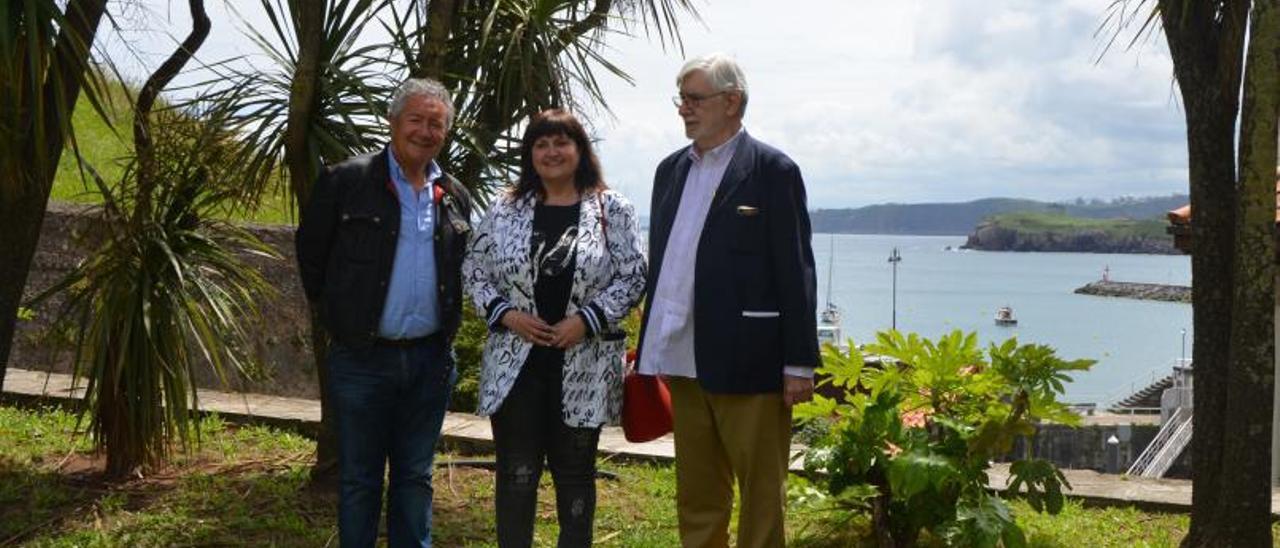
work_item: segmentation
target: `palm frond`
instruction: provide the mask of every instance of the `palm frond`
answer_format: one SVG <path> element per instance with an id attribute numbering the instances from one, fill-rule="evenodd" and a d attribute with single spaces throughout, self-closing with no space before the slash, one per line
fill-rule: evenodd
<path id="1" fill-rule="evenodd" d="M 0 199 L 11 200 L 17 195 L 49 190 L 43 186 L 50 184 L 64 142 L 73 135 L 71 112 L 76 98 L 83 98 L 109 125 L 110 119 L 102 99 L 106 94 L 106 85 L 101 74 L 91 63 L 92 33 L 96 31 L 96 18 L 83 10 L 95 8 L 101 2 L 41 0 L 11 0 L 0 4 L 0 174 Z"/>
<path id="2" fill-rule="evenodd" d="M 265 68 L 234 69 L 231 60 L 216 65 L 209 79 L 196 85 L 218 90 L 200 100 L 214 104 L 219 111 L 227 112 L 227 123 L 236 128 L 245 146 L 240 161 L 248 168 L 245 189 L 255 201 L 265 192 L 279 192 L 287 179 L 284 173 L 285 139 L 290 103 L 290 92 L 298 61 L 298 10 L 318 8 L 310 4 L 279 0 L 260 0 L 270 22 L 270 30 L 262 30 L 247 26 L 244 32 L 271 64 Z M 385 114 L 384 102 L 392 82 L 368 47 L 357 47 L 358 36 L 378 15 L 390 0 L 341 0 L 327 6 L 317 104 L 308 126 L 306 151 L 312 158 L 316 174 L 323 165 L 376 149 L 386 140 L 387 130 L 381 119 Z"/>
<path id="3" fill-rule="evenodd" d="M 274 292 L 257 270 L 244 264 L 243 254 L 277 256 L 273 250 L 242 229 L 224 222 L 226 205 L 238 194 L 238 151 L 242 144 L 219 118 L 201 119 L 171 109 L 156 113 L 156 186 L 138 187 L 135 169 L 127 169 L 124 179 L 100 187 L 108 205 L 97 220 L 95 251 L 50 291 L 66 291 L 62 320 L 72 323 L 77 332 L 76 377 L 85 379 L 89 429 L 99 449 L 107 449 L 109 474 L 126 474 L 138 466 L 152 466 L 168 459 L 174 439 L 186 446 L 197 433 L 193 421 L 198 404 L 193 377 L 195 369 L 206 363 L 224 382 L 230 373 L 244 374 L 251 370 L 250 330 L 258 316 L 257 300 Z M 122 213 L 148 188 L 154 193 L 149 216 L 139 222 Z"/>
<path id="4" fill-rule="evenodd" d="M 609 36 L 628 35 L 636 25 L 656 34 L 664 45 L 680 46 L 678 13 L 697 15 L 692 2 L 684 0 L 490 0 L 464 4 L 448 42 L 444 83 L 453 90 L 457 116 L 453 138 L 441 159 L 446 169 L 462 175 L 481 205 L 514 174 L 518 165 L 515 151 L 522 122 L 531 114 L 550 107 L 566 107 L 581 113 L 590 108 L 609 109 L 599 78 L 605 75 L 632 82 L 622 66 L 610 59 L 607 41 Z M 382 58 L 394 60 L 398 73 L 419 73 L 417 53 L 428 47 L 423 10 L 394 11 L 391 21 L 383 24 L 393 38 Z"/>

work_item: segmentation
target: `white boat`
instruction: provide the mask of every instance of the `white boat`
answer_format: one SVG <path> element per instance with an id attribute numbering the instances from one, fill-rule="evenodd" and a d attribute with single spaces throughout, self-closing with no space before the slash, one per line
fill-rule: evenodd
<path id="1" fill-rule="evenodd" d="M 1007 306 L 1003 306 L 998 308 L 995 314 L 994 319 L 996 325 L 1007 326 L 1017 325 L 1018 322 L 1014 315 L 1011 307 Z"/>
<path id="2" fill-rule="evenodd" d="M 833 303 L 828 302 L 825 309 L 820 314 L 817 329 L 817 339 L 820 347 L 830 344 L 842 350 L 847 349 L 847 343 L 842 333 L 841 316 L 839 308 Z"/>
<path id="3" fill-rule="evenodd" d="M 839 307 L 832 302 L 832 296 L 831 292 L 834 255 L 834 234 L 831 241 L 828 270 L 828 275 L 826 295 L 827 301 L 825 309 L 820 313 L 817 328 L 817 338 L 820 348 L 829 344 L 834 346 L 842 352 L 848 350 L 848 344 L 842 333 L 842 316 Z"/>

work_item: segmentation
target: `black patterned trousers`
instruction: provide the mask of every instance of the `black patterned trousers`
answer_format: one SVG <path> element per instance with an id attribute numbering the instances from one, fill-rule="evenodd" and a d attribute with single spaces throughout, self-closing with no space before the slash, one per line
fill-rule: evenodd
<path id="1" fill-rule="evenodd" d="M 544 462 L 550 470 L 555 490 L 558 520 L 560 528 L 558 543 L 559 548 L 584 548 L 592 545 L 594 512 L 596 503 L 595 461 L 600 428 L 571 428 L 562 420 L 562 360 L 532 360 L 524 364 L 515 383 L 499 410 L 490 418 L 496 447 L 497 465 L 495 500 L 498 544 L 502 548 L 523 548 L 531 546 L 538 490 Z"/>

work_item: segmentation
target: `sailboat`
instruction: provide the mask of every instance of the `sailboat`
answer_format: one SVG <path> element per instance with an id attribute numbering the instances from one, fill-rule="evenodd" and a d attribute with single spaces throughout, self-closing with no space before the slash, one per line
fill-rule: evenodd
<path id="1" fill-rule="evenodd" d="M 832 300 L 832 287 L 834 256 L 834 235 L 831 235 L 826 294 L 827 301 L 825 307 L 820 313 L 817 328 L 817 339 L 820 347 L 830 344 L 842 351 L 847 350 L 847 342 L 842 333 L 842 317 L 840 309 Z"/>

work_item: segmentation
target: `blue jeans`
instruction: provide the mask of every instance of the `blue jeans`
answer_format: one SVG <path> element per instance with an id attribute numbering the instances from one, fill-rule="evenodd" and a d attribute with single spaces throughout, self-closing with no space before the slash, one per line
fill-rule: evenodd
<path id="1" fill-rule="evenodd" d="M 376 539 L 381 508 L 384 471 L 389 463 L 387 534 L 389 547 L 430 547 L 433 457 L 456 372 L 450 351 L 441 337 L 434 337 L 428 342 L 403 347 L 377 345 L 353 350 L 334 343 L 329 356 L 330 387 L 336 414 L 341 482 L 338 515 L 340 544 L 344 547 L 373 547 Z"/>

